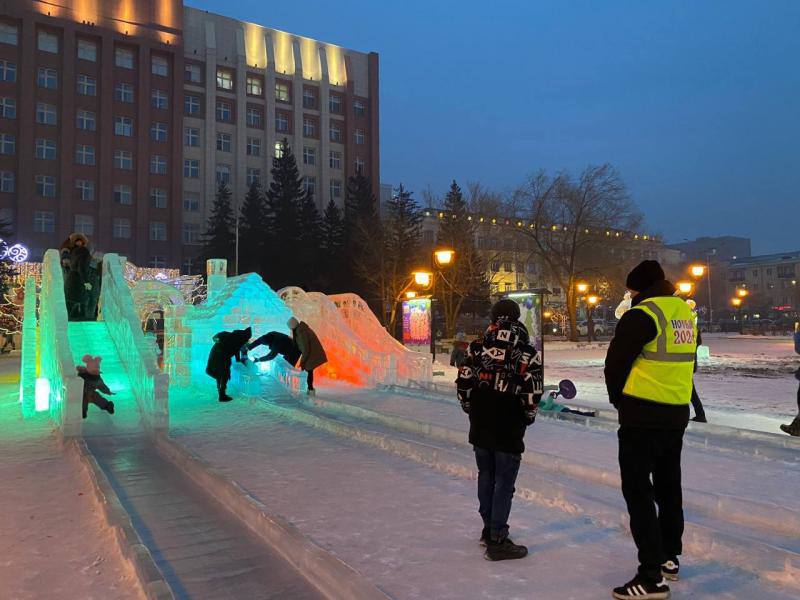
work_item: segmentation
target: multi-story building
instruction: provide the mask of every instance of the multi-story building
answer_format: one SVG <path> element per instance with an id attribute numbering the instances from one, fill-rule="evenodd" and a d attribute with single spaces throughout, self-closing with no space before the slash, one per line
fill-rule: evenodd
<path id="1" fill-rule="evenodd" d="M 236 208 L 253 180 L 268 186 L 271 160 L 284 137 L 295 152 L 306 189 L 312 190 L 321 209 L 330 199 L 342 203 L 348 176 L 362 173 L 379 183 L 378 57 L 186 7 L 177 0 L 63 1 L 57 4 L 22 0 L 5 4 L 0 19 L 0 217 L 13 225 L 15 238 L 29 246 L 34 259 L 76 230 L 88 235 L 96 249 L 117 252 L 142 265 L 195 267 L 193 261 L 219 182 L 228 183 Z"/>
<path id="2" fill-rule="evenodd" d="M 749 292 L 744 304 L 749 308 L 763 310 L 771 310 L 783 312 L 794 312 L 800 310 L 800 288 L 798 288 L 798 279 L 800 275 L 800 251 L 754 256 L 732 260 L 726 265 L 727 281 L 723 301 L 730 304 L 730 299 L 736 296 L 737 289 L 744 288 Z"/>
<path id="3" fill-rule="evenodd" d="M 668 248 L 680 251 L 681 255 L 681 260 L 687 264 L 700 262 L 701 263 L 727 261 L 751 256 L 751 239 L 733 236 L 717 236 L 715 237 L 701 237 L 694 240 L 667 245 Z"/>

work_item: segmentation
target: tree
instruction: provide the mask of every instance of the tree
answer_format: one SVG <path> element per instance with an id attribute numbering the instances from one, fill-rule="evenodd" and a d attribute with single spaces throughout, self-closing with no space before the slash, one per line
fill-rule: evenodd
<path id="1" fill-rule="evenodd" d="M 321 270 L 320 259 L 321 227 L 321 218 L 312 193 L 306 192 L 298 200 L 298 215 L 296 257 L 297 270 L 295 274 L 295 284 L 307 290 L 317 286 Z"/>
<path id="2" fill-rule="evenodd" d="M 203 247 L 199 257 L 204 261 L 217 258 L 228 260 L 229 273 L 233 268 L 235 256 L 235 217 L 230 203 L 231 193 L 227 186 L 221 183 L 218 187 L 211 214 L 207 222 L 206 230 L 203 236 Z"/>
<path id="3" fill-rule="evenodd" d="M 587 167 L 576 180 L 567 172 L 562 172 L 553 178 L 542 172 L 533 175 L 515 197 L 527 210 L 534 227 L 524 229 L 533 242 L 533 250 L 547 270 L 549 275 L 566 293 L 566 309 L 570 324 L 570 339 L 577 340 L 576 315 L 578 296 L 575 284 L 581 279 L 593 279 L 597 282 L 620 261 L 616 251 L 616 235 L 606 235 L 616 231 L 631 232 L 641 223 L 641 216 L 629 197 L 627 189 L 616 170 L 610 164 Z"/>
<path id="4" fill-rule="evenodd" d="M 240 215 L 239 234 L 239 251 L 240 273 L 257 272 L 263 276 L 269 230 L 269 218 L 265 196 L 259 183 L 254 181 L 251 185 L 242 204 Z"/>
<path id="5" fill-rule="evenodd" d="M 326 208 L 321 221 L 319 246 L 321 253 L 319 282 L 321 291 L 332 293 L 339 290 L 333 289 L 336 284 L 341 285 L 343 280 L 350 280 L 350 271 L 344 261 L 344 223 L 342 219 L 342 212 L 331 198 Z"/>
<path id="6" fill-rule="evenodd" d="M 382 234 L 377 203 L 370 180 L 361 173 L 348 178 L 345 193 L 343 228 L 343 258 L 338 281 L 348 290 L 359 294 L 366 300 L 375 302 L 378 298 L 369 291 L 369 282 L 362 277 L 361 273 L 368 263 L 377 261 L 378 257 L 369 253 L 382 251 Z M 377 314 L 382 314 L 383 308 L 376 304 L 373 308 Z"/>
<path id="7" fill-rule="evenodd" d="M 445 333 L 447 337 L 454 337 L 458 319 L 468 300 L 473 312 L 477 312 L 481 298 L 484 304 L 488 304 L 489 292 L 485 262 L 475 246 L 476 229 L 473 221 L 468 219 L 468 208 L 460 187 L 453 181 L 442 206 L 448 215 L 441 223 L 438 233 L 438 239 L 440 246 L 451 248 L 455 252 L 453 265 L 442 270 L 443 283 L 437 287 L 436 296 L 440 303 L 445 322 Z"/>

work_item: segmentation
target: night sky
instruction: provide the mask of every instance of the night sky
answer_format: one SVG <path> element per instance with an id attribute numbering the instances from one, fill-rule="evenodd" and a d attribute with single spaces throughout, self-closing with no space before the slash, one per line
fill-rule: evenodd
<path id="1" fill-rule="evenodd" d="M 381 54 L 381 130 L 382 180 L 388 183 L 403 183 L 419 197 L 426 187 L 441 195 L 454 177 L 463 185 L 474 179 L 501 191 L 510 190 L 534 170 L 582 169 L 586 164 L 615 163 L 647 218 L 647 232 L 663 234 L 670 242 L 705 235 L 751 236 L 755 253 L 800 250 L 800 0 L 573 1 L 528 1 L 352 0 L 291 2 L 192 0 L 192 6 L 360 50 Z"/>

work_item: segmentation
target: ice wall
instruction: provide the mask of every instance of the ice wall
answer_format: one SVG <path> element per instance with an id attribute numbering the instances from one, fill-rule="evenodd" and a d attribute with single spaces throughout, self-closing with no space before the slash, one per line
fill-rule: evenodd
<path id="1" fill-rule="evenodd" d="M 35 399 L 35 388 L 37 372 L 37 312 L 36 283 L 34 277 L 30 276 L 25 279 L 22 330 L 20 378 L 20 396 L 23 418 L 32 417 L 36 412 Z"/>

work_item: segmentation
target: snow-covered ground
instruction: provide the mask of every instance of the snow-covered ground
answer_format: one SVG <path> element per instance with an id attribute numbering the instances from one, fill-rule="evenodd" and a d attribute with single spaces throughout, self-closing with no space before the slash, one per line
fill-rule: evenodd
<path id="1" fill-rule="evenodd" d="M 51 432 L 52 424 L 42 417 L 24 421 L 20 417 L 18 372 L 19 361 L 17 356 L 0 358 L 0 489 L 0 599 L 33 600 L 56 598 L 133 600 L 143 598 L 140 586 L 133 572 L 118 550 L 113 534 L 106 524 L 89 478 L 82 468 L 62 451 Z"/>

